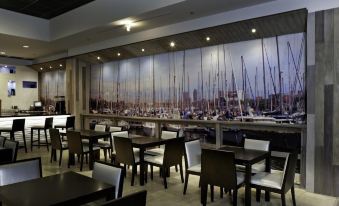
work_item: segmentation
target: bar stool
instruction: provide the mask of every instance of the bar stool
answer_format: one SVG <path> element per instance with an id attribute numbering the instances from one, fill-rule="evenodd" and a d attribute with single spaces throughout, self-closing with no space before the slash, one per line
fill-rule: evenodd
<path id="1" fill-rule="evenodd" d="M 15 140 L 15 133 L 18 132 L 22 132 L 24 144 L 25 151 L 27 154 L 27 149 L 25 135 L 25 119 L 14 119 L 11 127 L 0 128 L 0 136 L 2 132 L 5 132 L 10 133 L 10 138 L 11 140 Z"/>
<path id="2" fill-rule="evenodd" d="M 59 128 L 63 130 L 63 129 L 67 129 L 66 130 L 70 128 L 74 130 L 75 128 L 75 116 L 69 116 L 68 118 L 67 116 L 66 124 L 64 125 L 54 125 L 54 128 L 57 128 L 55 129 Z"/>
<path id="3" fill-rule="evenodd" d="M 35 125 L 31 127 L 31 151 L 33 150 L 33 146 L 38 146 L 40 149 L 40 145 L 46 145 L 47 147 L 47 151 L 49 151 L 48 141 L 47 136 L 47 130 L 53 128 L 53 117 L 48 117 L 50 118 L 46 118 L 45 121 L 44 125 Z M 40 141 L 40 130 L 44 130 L 45 136 L 45 144 L 41 144 Z M 37 130 L 38 132 L 38 140 L 33 140 L 33 136 L 34 130 Z M 34 142 L 38 142 L 38 145 L 34 144 Z"/>

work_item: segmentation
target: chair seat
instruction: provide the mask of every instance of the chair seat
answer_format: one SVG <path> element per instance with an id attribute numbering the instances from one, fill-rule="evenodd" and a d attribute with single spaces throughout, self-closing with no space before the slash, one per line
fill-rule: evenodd
<path id="1" fill-rule="evenodd" d="M 187 171 L 198 173 L 201 173 L 201 164 L 196 164 L 198 165 L 195 165 L 191 167 L 188 168 Z"/>
<path id="2" fill-rule="evenodd" d="M 106 148 L 110 148 L 111 146 L 111 145 L 110 141 L 98 140 L 98 143 L 94 144 L 97 146 Z"/>
<path id="3" fill-rule="evenodd" d="M 43 129 L 46 127 L 43 125 L 33 125 L 32 124 L 31 129 Z"/>
<path id="4" fill-rule="evenodd" d="M 265 172 L 266 167 L 265 162 L 266 161 L 262 161 L 258 163 L 252 165 L 252 172 L 253 174 L 261 172 Z M 236 169 L 239 171 L 245 171 L 245 166 L 243 165 L 236 165 Z"/>
<path id="5" fill-rule="evenodd" d="M 147 162 L 159 165 L 163 165 L 163 160 L 164 156 L 160 155 L 156 156 L 149 156 L 145 157 L 144 161 Z"/>
<path id="6" fill-rule="evenodd" d="M 164 155 L 164 149 L 162 148 L 153 148 L 155 149 L 150 149 L 146 151 L 145 150 L 145 154 L 152 155 L 153 156 Z"/>
<path id="7" fill-rule="evenodd" d="M 278 189 L 281 189 L 282 185 L 282 181 L 283 177 L 282 173 L 272 173 L 260 172 L 262 173 L 258 173 L 251 177 L 251 184 L 261 186 Z"/>
<path id="8" fill-rule="evenodd" d="M 83 139 L 81 140 L 83 144 L 89 144 L 89 140 L 87 139 Z"/>
<path id="9" fill-rule="evenodd" d="M 83 152 L 85 152 L 85 153 L 89 152 L 89 147 L 86 145 L 84 145 L 83 148 Z M 93 146 L 93 151 L 97 150 L 101 150 L 99 149 L 101 148 Z"/>

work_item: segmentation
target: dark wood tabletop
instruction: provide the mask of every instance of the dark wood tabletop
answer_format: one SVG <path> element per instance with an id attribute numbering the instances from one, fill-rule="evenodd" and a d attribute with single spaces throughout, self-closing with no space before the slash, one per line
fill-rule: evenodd
<path id="1" fill-rule="evenodd" d="M 131 140 L 132 138 L 132 143 L 133 147 L 140 148 L 146 148 L 158 146 L 167 143 L 165 142 L 169 140 L 163 139 L 161 139 L 153 137 L 137 136 L 130 136 Z"/>
<path id="2" fill-rule="evenodd" d="M 12 154 L 13 150 L 9 148 L 0 147 L 0 164 L 7 163 L 12 161 Z"/>
<path id="3" fill-rule="evenodd" d="M 106 132 L 90 130 L 69 130 L 72 131 L 80 132 L 82 138 L 90 139 L 93 138 L 95 139 L 98 138 L 110 137 L 111 133 L 110 132 Z"/>
<path id="4" fill-rule="evenodd" d="M 234 152 L 236 164 L 254 164 L 265 159 L 269 154 L 269 152 L 256 150 L 245 149 L 241 147 L 225 146 L 223 147 L 221 147 L 220 150 L 229 151 Z"/>
<path id="5" fill-rule="evenodd" d="M 105 198 L 114 199 L 115 186 L 111 185 L 102 182 L 74 172 L 67 172 L 60 174 L 46 177 L 22 182 L 0 187 L 0 198 L 3 204 L 11 206 L 14 205 L 20 206 L 65 205 L 78 205 L 94 201 L 101 198 Z"/>

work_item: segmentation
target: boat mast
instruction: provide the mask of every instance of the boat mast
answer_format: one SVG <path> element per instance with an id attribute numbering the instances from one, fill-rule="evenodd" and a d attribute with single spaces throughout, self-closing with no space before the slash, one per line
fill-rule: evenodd
<path id="1" fill-rule="evenodd" d="M 279 80 L 279 87 L 280 101 L 279 99 L 280 107 L 280 111 L 282 115 L 284 111 L 283 99 L 282 88 L 282 74 L 280 65 L 280 61 L 279 48 L 278 36 L 276 36 L 276 42 L 277 56 L 278 64 Z"/>
<path id="2" fill-rule="evenodd" d="M 264 93 L 264 110 L 267 109 L 267 101 L 266 96 L 267 98 L 266 93 L 267 95 L 266 88 L 266 84 L 265 69 L 265 65 L 264 50 L 264 40 L 262 37 L 261 42 L 262 56 L 262 60 L 263 66 L 262 64 L 263 72 L 263 77 Z"/>

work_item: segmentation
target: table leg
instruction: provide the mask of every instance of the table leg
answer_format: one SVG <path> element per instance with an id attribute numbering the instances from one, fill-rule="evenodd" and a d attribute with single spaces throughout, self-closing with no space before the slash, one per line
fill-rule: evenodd
<path id="1" fill-rule="evenodd" d="M 145 174 L 143 173 L 145 173 L 144 162 L 144 153 L 145 149 L 144 148 L 140 148 L 139 157 L 140 161 L 139 159 L 140 163 L 140 185 L 143 186 L 144 184 L 144 178 Z"/>
<path id="2" fill-rule="evenodd" d="M 265 172 L 271 173 L 271 159 L 270 161 L 271 154 L 270 154 L 266 157 L 265 162 Z M 265 201 L 270 201 L 270 193 L 269 191 L 265 191 Z"/>
<path id="3" fill-rule="evenodd" d="M 250 185 L 251 181 L 252 171 L 251 164 L 247 164 L 246 166 L 245 181 L 245 204 L 246 206 L 250 206 L 251 204 L 251 189 Z"/>
<path id="4" fill-rule="evenodd" d="M 93 142 L 91 138 L 89 140 L 89 169 L 92 170 L 93 170 L 94 158 L 93 146 Z"/>

